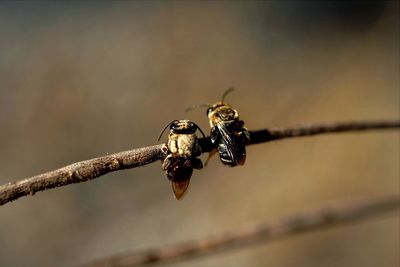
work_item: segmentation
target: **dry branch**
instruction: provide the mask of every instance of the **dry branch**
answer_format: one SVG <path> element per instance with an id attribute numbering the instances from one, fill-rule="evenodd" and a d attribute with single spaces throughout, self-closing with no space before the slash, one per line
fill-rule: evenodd
<path id="1" fill-rule="evenodd" d="M 98 177 L 113 171 L 120 170 L 142 166 L 163 158 L 164 154 L 163 149 L 164 145 L 156 145 L 147 147 L 130 150 L 92 159 L 75 163 L 56 170 L 37 175 L 20 181 L 8 183 L 4 185 L 0 186 L 0 205 L 1 205 L 27 195 L 33 195 L 37 192 L 74 183 L 84 182 Z"/>
<path id="2" fill-rule="evenodd" d="M 74 183 L 84 182 L 98 177 L 110 172 L 120 170 L 142 166 L 161 159 L 165 156 L 165 149 L 164 145 L 156 145 L 117 153 L 72 164 L 62 168 L 34 176 L 20 181 L 7 183 L 7 184 L 0 186 L 0 205 L 1 205 L 27 195 L 32 195 L 37 192 Z M 392 129 L 400 128 L 400 121 L 362 121 L 358 122 L 352 122 L 325 124 L 314 124 L 290 128 L 285 128 L 267 129 L 250 132 L 251 140 L 251 144 L 257 144 L 287 138 L 339 132 Z M 209 138 L 201 138 L 199 141 L 203 152 L 208 152 L 213 148 Z"/>
<path id="3" fill-rule="evenodd" d="M 359 201 L 355 201 L 345 202 L 339 205 L 327 205 L 314 210 L 301 212 L 280 218 L 233 231 L 227 232 L 201 240 L 186 242 L 159 248 L 146 250 L 139 253 L 134 252 L 117 255 L 94 262 L 87 265 L 93 267 L 131 267 L 159 263 L 164 263 L 172 261 L 192 258 L 218 252 L 230 250 L 269 241 L 290 237 L 299 234 L 346 224 L 356 221 L 364 220 L 372 216 L 376 216 L 387 212 L 399 210 L 400 204 L 399 196 L 392 196 L 391 195 L 373 199 L 366 199 Z"/>
<path id="4" fill-rule="evenodd" d="M 400 128 L 400 121 L 361 121 L 357 122 L 348 122 L 330 123 L 314 124 L 302 125 L 297 127 L 285 128 L 273 128 L 264 130 L 252 131 L 251 134 L 251 143 L 254 144 L 283 139 L 288 138 L 309 136 L 332 133 L 349 132 L 383 129 L 389 129 Z"/>

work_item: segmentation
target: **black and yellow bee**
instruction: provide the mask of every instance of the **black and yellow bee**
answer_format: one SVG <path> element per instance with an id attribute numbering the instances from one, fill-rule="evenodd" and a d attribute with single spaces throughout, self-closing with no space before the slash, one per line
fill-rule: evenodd
<path id="1" fill-rule="evenodd" d="M 196 131 L 199 130 L 203 136 L 205 136 L 201 129 L 193 122 L 186 120 L 174 120 L 165 127 L 158 138 L 159 141 L 166 128 L 170 127 L 170 131 L 167 144 L 168 154 L 162 163 L 162 167 L 171 183 L 174 195 L 177 200 L 181 199 L 189 186 L 191 176 L 193 172 L 193 169 L 202 169 L 203 165 L 201 160 L 197 158 L 201 153 L 201 149 L 196 135 Z"/>
<path id="2" fill-rule="evenodd" d="M 211 130 L 211 142 L 216 148 L 210 153 L 209 158 L 218 151 L 222 163 L 229 166 L 244 165 L 246 158 L 246 146 L 250 140 L 250 135 L 248 130 L 244 127 L 244 123 L 241 119 L 240 121 L 238 112 L 228 104 L 224 102 L 225 97 L 234 90 L 231 88 L 224 93 L 221 101 L 211 105 L 208 105 L 207 114 Z"/>

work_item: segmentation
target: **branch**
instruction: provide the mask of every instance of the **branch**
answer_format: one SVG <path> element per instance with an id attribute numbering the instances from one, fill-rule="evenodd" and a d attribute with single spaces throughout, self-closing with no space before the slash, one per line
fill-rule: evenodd
<path id="1" fill-rule="evenodd" d="M 234 231 L 227 232 L 197 241 L 186 242 L 159 248 L 146 250 L 140 253 L 131 252 L 110 257 L 88 264 L 87 266 L 96 267 L 131 267 L 159 263 L 164 263 L 172 261 L 192 258 L 202 256 L 213 253 L 231 250 L 263 242 L 266 242 L 293 236 L 299 234 L 346 224 L 367 219 L 390 211 L 399 211 L 400 205 L 400 201 L 399 196 L 393 196 L 389 195 L 380 198 L 349 202 L 338 205 L 327 205 L 314 210 L 301 212 L 274 220 L 268 221 L 245 228 L 238 229 Z"/>
<path id="2" fill-rule="evenodd" d="M 157 145 L 130 150 L 92 159 L 71 164 L 62 168 L 34 176 L 20 181 L 8 183 L 4 185 L 0 186 L 0 205 L 1 205 L 27 195 L 33 195 L 37 192 L 74 183 L 84 182 L 99 177 L 108 173 L 114 171 L 138 167 L 154 162 L 163 158 L 165 153 L 163 149 L 164 145 Z"/>
<path id="3" fill-rule="evenodd" d="M 79 183 L 94 179 L 110 172 L 120 170 L 142 166 L 164 158 L 166 155 L 165 145 L 161 145 L 163 144 L 130 150 L 88 160 L 75 163 L 62 168 L 41 174 L 15 182 L 8 183 L 4 185 L 0 186 L 0 206 L 24 196 L 35 194 L 37 192 L 74 183 Z M 291 128 L 282 128 L 259 130 L 250 132 L 251 141 L 250 144 L 257 144 L 287 138 L 339 132 L 362 131 L 371 130 L 396 129 L 400 128 L 400 121 L 362 121 L 360 122 L 352 122 L 325 124 L 319 124 L 295 127 Z M 212 150 L 212 145 L 209 137 L 198 139 L 203 152 L 208 152 Z"/>
<path id="4" fill-rule="evenodd" d="M 357 122 L 343 122 L 335 123 L 313 124 L 304 125 L 296 127 L 288 128 L 273 128 L 264 130 L 260 130 L 251 132 L 251 143 L 256 144 L 271 141 L 288 138 L 310 136 L 321 134 L 335 133 L 346 132 L 352 132 L 359 131 L 391 129 L 400 128 L 400 121 L 361 121 Z"/>

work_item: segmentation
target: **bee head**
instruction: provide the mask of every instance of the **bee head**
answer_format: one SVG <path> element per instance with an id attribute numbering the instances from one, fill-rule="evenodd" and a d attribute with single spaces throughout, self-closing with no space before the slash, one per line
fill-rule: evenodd
<path id="1" fill-rule="evenodd" d="M 192 110 L 195 109 L 203 107 L 207 107 L 207 109 L 206 113 L 208 117 L 210 114 L 211 113 L 219 107 L 224 106 L 228 106 L 224 101 L 227 95 L 235 90 L 234 89 L 233 87 L 232 87 L 225 91 L 220 102 L 218 102 L 212 105 L 213 104 L 206 104 L 194 105 L 190 107 L 185 110 L 187 112 Z"/>
<path id="2" fill-rule="evenodd" d="M 230 108 L 230 106 L 224 102 L 225 99 L 228 94 L 234 91 L 234 88 L 232 87 L 225 91 L 220 102 L 218 102 L 212 105 L 208 105 L 207 114 L 207 116 L 210 116 L 211 113 L 217 109 L 221 107 L 225 106 Z"/>
<path id="3" fill-rule="evenodd" d="M 220 121 L 231 121 L 238 118 L 239 116 L 236 110 L 231 107 L 230 105 L 226 104 L 218 104 L 220 103 L 216 104 L 212 107 L 210 108 L 211 110 L 208 114 L 209 119 L 215 121 L 213 120 Z"/>
<path id="4" fill-rule="evenodd" d="M 206 113 L 209 117 L 210 113 L 212 113 L 213 112 L 220 107 L 225 106 L 226 106 L 228 105 L 222 102 L 218 102 L 212 105 L 209 105 L 207 109 L 207 113 Z"/>
<path id="5" fill-rule="evenodd" d="M 198 128 L 198 127 L 195 123 L 188 120 L 175 120 L 170 124 L 170 128 L 171 132 L 179 134 L 191 134 L 195 133 Z"/>
<path id="6" fill-rule="evenodd" d="M 162 131 L 159 136 L 158 141 L 160 140 L 164 132 L 168 127 L 170 128 L 170 132 L 177 134 L 193 134 L 198 130 L 199 130 L 205 139 L 205 135 L 198 125 L 191 121 L 187 120 L 174 120 L 165 126 L 165 127 Z"/>

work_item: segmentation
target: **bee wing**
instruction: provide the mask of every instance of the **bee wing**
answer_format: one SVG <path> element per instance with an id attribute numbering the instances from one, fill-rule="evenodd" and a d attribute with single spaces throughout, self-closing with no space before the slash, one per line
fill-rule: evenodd
<path id="1" fill-rule="evenodd" d="M 224 125 L 218 123 L 217 128 L 221 134 L 223 140 L 228 149 L 227 150 L 228 155 L 232 158 L 234 157 L 232 150 L 228 148 L 232 148 L 234 146 L 234 142 L 232 138 L 231 139 L 231 135 Z"/>
<path id="2" fill-rule="evenodd" d="M 226 147 L 226 151 L 231 159 L 235 162 L 240 165 L 243 165 L 245 161 L 246 157 L 245 149 L 244 145 L 238 138 L 238 137 L 229 132 L 225 126 L 218 125 L 217 127 L 221 134 L 223 142 L 225 143 Z"/>
<path id="3" fill-rule="evenodd" d="M 189 178 L 188 180 L 180 181 L 179 182 L 175 181 L 171 181 L 171 184 L 174 195 L 177 200 L 179 200 L 183 197 L 189 186 L 190 180 Z"/>

